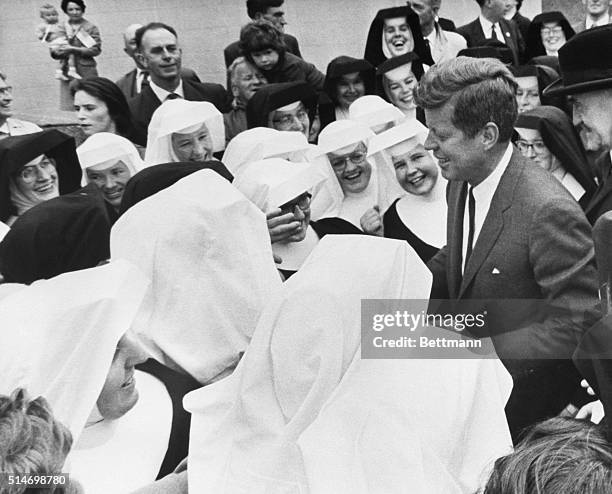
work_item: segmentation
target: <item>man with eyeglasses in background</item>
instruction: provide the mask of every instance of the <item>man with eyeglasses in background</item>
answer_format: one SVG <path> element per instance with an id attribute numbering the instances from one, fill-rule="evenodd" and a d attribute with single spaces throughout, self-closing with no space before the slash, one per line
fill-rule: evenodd
<path id="1" fill-rule="evenodd" d="M 12 118 L 13 113 L 12 104 L 13 99 L 11 86 L 7 84 L 5 75 L 0 71 L 0 139 L 12 136 L 22 135 L 37 132 L 42 130 L 40 127 L 33 123 Z"/>

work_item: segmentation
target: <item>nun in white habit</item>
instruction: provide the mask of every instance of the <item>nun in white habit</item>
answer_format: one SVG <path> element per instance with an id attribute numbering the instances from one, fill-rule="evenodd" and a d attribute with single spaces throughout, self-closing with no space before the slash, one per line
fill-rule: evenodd
<path id="1" fill-rule="evenodd" d="M 56 418 L 69 428 L 73 437 L 73 447 L 66 462 L 65 470 L 82 485 L 87 493 L 129 492 L 155 479 L 166 453 L 172 420 L 172 404 L 163 384 L 151 376 L 134 370 L 134 364 L 144 360 L 144 354 L 128 331 L 142 301 L 149 282 L 135 266 L 122 259 L 103 266 L 64 274 L 49 280 L 41 280 L 29 286 L 9 285 L 11 291 L 0 299 L 0 318 L 8 331 L 0 331 L 0 347 L 5 350 L 0 363 L 1 384 L 0 393 L 8 394 L 18 387 L 24 387 L 32 397 L 43 396 L 48 400 Z"/>
<path id="2" fill-rule="evenodd" d="M 77 148 L 77 154 L 83 173 L 81 183 L 82 187 L 92 182 L 98 187 L 102 193 L 105 200 L 118 211 L 126 184 L 132 176 L 146 167 L 145 163 L 141 158 L 135 146 L 128 140 L 118 135 L 104 132 L 92 135 L 82 145 Z"/>
<path id="3" fill-rule="evenodd" d="M 382 236 L 382 216 L 395 200 L 405 193 L 399 186 L 390 168 L 384 164 L 384 158 L 379 154 L 368 157 L 368 148 L 370 140 L 375 134 L 366 125 L 350 120 L 343 120 L 330 123 L 320 134 L 317 149 L 310 154 L 311 158 L 328 178 L 319 192 L 313 197 L 312 210 L 312 218 L 318 223 L 320 232 L 342 234 L 361 234 L 366 233 Z"/>
<path id="4" fill-rule="evenodd" d="M 232 139 L 228 145 L 223 155 L 222 161 L 236 178 L 245 166 L 252 162 L 276 157 L 285 159 L 289 161 L 304 161 L 305 154 L 311 147 L 303 133 L 292 131 L 280 131 L 266 127 L 256 127 L 242 132 Z"/>
<path id="5" fill-rule="evenodd" d="M 149 166 L 172 162 L 192 161 L 201 162 L 213 159 L 213 154 L 222 151 L 225 147 L 225 133 L 223 116 L 212 103 L 191 101 L 180 99 L 165 101 L 153 114 L 148 129 L 147 147 L 145 154 L 145 161 Z"/>
<path id="6" fill-rule="evenodd" d="M 407 241 L 412 246 L 423 261 L 427 262 L 446 242 L 446 221 L 447 217 L 446 190 L 447 181 L 442 177 L 431 153 L 425 149 L 424 144 L 429 130 L 416 120 L 407 121 L 376 136 L 370 141 L 369 154 L 374 155 L 381 152 L 386 156 L 388 165 L 393 167 L 398 183 L 407 192 L 392 204 L 383 217 L 384 236 Z"/>
<path id="7" fill-rule="evenodd" d="M 319 241 L 319 237 L 310 223 L 310 202 L 313 189 L 327 178 L 318 169 L 310 163 L 294 163 L 278 158 L 272 158 L 251 163 L 245 166 L 234 182 L 234 186 L 266 214 L 279 209 L 284 213 L 293 213 L 294 220 L 299 222 L 298 228 L 283 238 L 272 243 L 272 249 L 275 255 L 283 261 L 278 266 L 286 279 L 298 270 Z"/>
<path id="8" fill-rule="evenodd" d="M 401 110 L 377 95 L 365 95 L 354 101 L 349 107 L 349 119 L 367 125 L 376 135 L 398 124 L 404 120 L 405 116 Z"/>
<path id="9" fill-rule="evenodd" d="M 432 274 L 405 242 L 366 236 L 325 236 L 300 270 L 285 285 L 285 290 L 266 307 L 250 346 L 234 374 L 227 379 L 186 395 L 184 405 L 192 414 L 188 476 L 190 492 L 252 492 L 313 494 L 420 493 L 475 493 L 493 461 L 512 447 L 504 411 L 512 380 L 499 361 L 490 359 L 438 360 L 361 360 L 361 299 L 421 299 L 426 306 Z"/>
<path id="10" fill-rule="evenodd" d="M 204 385 L 224 377 L 232 371 L 248 344 L 264 304 L 281 288 L 281 280 L 274 264 L 265 215 L 234 187 L 212 170 L 202 170 L 185 177 L 169 187 L 137 203 L 119 218 L 111 232 L 111 257 L 127 259 L 140 267 L 153 281 L 132 327 L 154 358 L 172 368 L 189 374 Z"/>

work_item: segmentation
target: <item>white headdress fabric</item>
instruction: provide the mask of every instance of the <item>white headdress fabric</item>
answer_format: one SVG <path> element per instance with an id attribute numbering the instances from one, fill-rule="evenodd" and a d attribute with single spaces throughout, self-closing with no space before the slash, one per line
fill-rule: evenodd
<path id="1" fill-rule="evenodd" d="M 152 284 L 133 326 L 145 346 L 161 362 L 187 372 L 203 384 L 219 379 L 234 366 L 247 346 L 265 302 L 281 288 L 281 281 L 274 265 L 265 215 L 230 184 L 212 170 L 201 170 L 131 207 L 116 223 L 111 232 L 111 256 L 131 260 L 152 278 Z"/>
<path id="2" fill-rule="evenodd" d="M 396 360 L 390 361 L 360 360 L 361 299 L 421 299 L 425 310 L 431 283 L 431 273 L 406 242 L 358 235 L 329 236 L 323 238 L 301 269 L 284 286 L 285 290 L 269 303 L 261 317 L 250 346 L 234 374 L 224 380 L 186 395 L 184 405 L 192 414 L 189 461 L 189 488 L 195 492 L 238 492 L 240 488 L 253 492 L 340 493 L 395 492 L 461 492 L 456 485 L 472 486 L 489 461 L 505 453 L 511 444 L 504 412 L 510 377 L 497 360 L 454 360 L 442 361 Z M 405 485 L 406 477 L 425 487 L 419 491 Z M 453 410 L 452 420 L 448 420 L 448 410 Z"/>
<path id="3" fill-rule="evenodd" d="M 145 154 L 145 162 L 150 166 L 165 163 L 179 161 L 172 148 L 171 137 L 172 133 L 179 133 L 197 125 L 205 124 L 211 137 L 213 146 L 213 152 L 222 151 L 225 147 L 225 130 L 223 116 L 211 102 L 190 101 L 179 99 L 173 99 L 165 102 L 155 110 L 149 124 L 148 131 L 147 146 Z"/>
<path id="4" fill-rule="evenodd" d="M 379 96 L 375 95 L 364 95 L 353 102 L 349 107 L 349 119 L 369 126 L 372 130 L 376 127 L 384 124 L 393 123 L 397 123 L 404 120 L 404 114 L 396 107 Z"/>
<path id="5" fill-rule="evenodd" d="M 228 145 L 223 156 L 222 162 L 236 178 L 242 171 L 243 167 L 252 162 L 275 157 L 291 156 L 291 160 L 303 161 L 304 154 L 312 147 L 302 132 L 280 131 L 271 128 L 257 127 L 242 132 L 232 139 Z"/>
<path id="6" fill-rule="evenodd" d="M 277 208 L 304 193 L 309 192 L 327 178 L 318 168 L 308 163 L 293 163 L 280 158 L 270 158 L 248 164 L 244 167 L 242 172 L 235 180 L 233 185 L 264 212 Z"/>
<path id="7" fill-rule="evenodd" d="M 0 318 L 4 330 L 0 332 L 0 346 L 3 350 L 3 356 L 0 360 L 0 374 L 2 378 L 1 394 L 10 394 L 16 387 L 24 387 L 32 397 L 43 396 L 49 401 L 55 417 L 70 429 L 75 443 L 81 433 L 102 389 L 120 338 L 128 331 L 142 300 L 149 282 L 135 266 L 122 259 L 103 266 L 64 274 L 48 280 L 41 280 L 21 289 L 16 289 L 0 300 Z"/>
<path id="8" fill-rule="evenodd" d="M 104 132 L 95 134 L 91 136 L 80 146 L 76 150 L 83 173 L 81 184 L 83 186 L 88 184 L 86 169 L 91 168 L 95 169 L 99 164 L 105 164 L 104 169 L 112 161 L 123 161 L 128 168 L 132 176 L 146 167 L 145 162 L 141 159 L 137 149 L 130 141 L 118 135 Z"/>

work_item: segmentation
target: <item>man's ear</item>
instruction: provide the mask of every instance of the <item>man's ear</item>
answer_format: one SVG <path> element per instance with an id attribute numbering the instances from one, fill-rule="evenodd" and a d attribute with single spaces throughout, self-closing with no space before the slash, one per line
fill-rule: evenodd
<path id="1" fill-rule="evenodd" d="M 232 95 L 234 98 L 238 97 L 239 93 L 239 89 L 236 85 L 232 84 L 231 85 L 231 91 Z"/>
<path id="2" fill-rule="evenodd" d="M 258 12 L 254 15 L 256 16 L 252 19 L 255 21 L 261 20 L 263 16 L 264 15 L 260 12 Z"/>
<path id="3" fill-rule="evenodd" d="M 148 64 L 146 58 L 140 51 L 136 51 L 134 55 L 134 56 L 138 63 L 142 65 L 144 68 L 148 68 Z"/>
<path id="4" fill-rule="evenodd" d="M 487 122 L 481 131 L 481 141 L 483 146 L 486 151 L 494 147 L 499 141 L 499 136 L 500 134 L 498 126 L 493 122 Z"/>

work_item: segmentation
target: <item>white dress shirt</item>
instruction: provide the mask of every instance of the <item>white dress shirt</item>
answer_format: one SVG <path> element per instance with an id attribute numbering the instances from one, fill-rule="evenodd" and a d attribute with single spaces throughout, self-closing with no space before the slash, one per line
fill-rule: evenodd
<path id="1" fill-rule="evenodd" d="M 485 36 L 488 39 L 492 38 L 492 28 L 493 24 L 487 19 L 480 15 L 479 20 Z M 497 23 L 493 26 L 495 26 L 495 31 L 497 38 L 500 42 L 505 44 L 506 42 L 500 25 Z"/>
<path id="2" fill-rule="evenodd" d="M 43 130 L 39 126 L 33 123 L 16 119 L 11 118 L 7 118 L 5 122 L 0 126 L 0 139 L 5 138 L 3 137 L 22 135 L 38 132 Z"/>
<path id="3" fill-rule="evenodd" d="M 181 78 L 179 84 L 175 90 L 171 92 L 164 89 L 157 85 L 150 78 L 150 87 L 154 93 L 162 103 L 165 102 L 170 94 L 177 94 L 180 98 L 185 99 L 184 95 L 183 86 L 183 82 Z"/>
<path id="4" fill-rule="evenodd" d="M 146 72 L 138 67 L 136 67 L 136 80 L 135 78 L 136 86 L 136 93 L 140 95 L 142 88 L 142 83 Z M 150 81 L 149 79 L 149 83 L 150 85 Z"/>
<path id="5" fill-rule="evenodd" d="M 510 143 L 500 161 L 492 173 L 476 186 L 472 188 L 475 201 L 475 226 L 472 250 L 473 251 L 477 243 L 478 238 L 483 225 L 490 208 L 493 197 L 497 189 L 502 176 L 506 169 L 510 161 L 513 150 L 512 144 Z M 465 269 L 465 261 L 467 249 L 469 230 L 469 214 L 468 199 L 466 199 L 466 204 L 464 212 L 463 233 L 462 258 L 463 271 Z"/>

